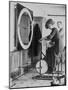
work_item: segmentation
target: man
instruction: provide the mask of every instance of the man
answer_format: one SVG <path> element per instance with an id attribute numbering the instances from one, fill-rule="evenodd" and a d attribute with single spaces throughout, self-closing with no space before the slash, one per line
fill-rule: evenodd
<path id="1" fill-rule="evenodd" d="M 57 21 L 57 26 L 59 31 L 60 37 L 60 45 L 59 43 L 60 47 L 59 45 L 60 52 L 62 52 L 64 47 L 64 33 L 62 23 L 61 21 Z"/>

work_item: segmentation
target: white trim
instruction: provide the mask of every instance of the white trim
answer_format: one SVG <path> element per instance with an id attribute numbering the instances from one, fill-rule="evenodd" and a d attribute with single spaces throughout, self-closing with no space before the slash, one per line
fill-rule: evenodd
<path id="1" fill-rule="evenodd" d="M 21 10 L 18 20 L 18 26 L 17 24 L 18 28 L 18 35 L 19 41 L 23 49 L 28 49 L 31 43 L 33 35 L 33 24 L 32 27 L 31 31 L 32 30 L 30 41 L 28 44 L 29 45 L 24 45 L 22 42 L 20 35 L 20 30 L 19 23 L 20 25 L 21 16 L 26 12 L 27 12 L 30 18 L 30 19 L 32 23 L 32 18 L 30 12 L 29 13 L 28 9 L 25 8 Z"/>

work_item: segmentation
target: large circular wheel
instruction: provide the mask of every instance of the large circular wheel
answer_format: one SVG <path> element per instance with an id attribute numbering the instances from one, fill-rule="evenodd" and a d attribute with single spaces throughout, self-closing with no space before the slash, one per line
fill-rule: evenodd
<path id="1" fill-rule="evenodd" d="M 48 69 L 48 65 L 46 61 L 42 60 L 41 60 L 39 61 L 38 61 L 36 65 L 36 69 L 39 74 L 45 74 L 46 73 Z"/>
<path id="2" fill-rule="evenodd" d="M 28 9 L 26 8 L 25 8 L 21 10 L 18 20 L 18 35 L 19 41 L 23 49 L 28 49 L 32 41 L 33 34 L 33 30 L 32 19 L 31 15 Z M 29 35 L 31 31 L 30 39 L 29 40 Z"/>

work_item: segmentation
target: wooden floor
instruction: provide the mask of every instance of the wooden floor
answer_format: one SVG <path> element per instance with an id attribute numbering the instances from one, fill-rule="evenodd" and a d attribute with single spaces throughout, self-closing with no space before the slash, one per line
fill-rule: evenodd
<path id="1" fill-rule="evenodd" d="M 25 87 L 29 87 L 42 86 L 51 86 L 51 83 L 49 83 L 53 80 L 39 80 L 33 79 L 31 78 L 37 75 L 40 75 L 34 70 L 33 70 L 28 73 L 24 75 L 19 78 L 17 79 L 19 80 L 15 80 L 13 83 L 13 87 L 10 88 L 18 88 Z"/>
<path id="2" fill-rule="evenodd" d="M 37 69 L 31 69 L 29 72 L 24 75 L 23 75 L 16 80 L 12 82 L 14 83 L 11 84 L 13 84 L 11 88 L 18 88 L 29 87 L 33 87 L 46 86 L 51 86 L 51 84 L 52 80 L 44 80 L 32 79 L 32 77 L 39 75 L 36 70 Z M 64 65 L 63 64 L 63 66 L 64 66 Z M 63 68 L 64 70 L 64 67 Z M 46 75 L 46 74 L 45 73 L 45 75 Z"/>

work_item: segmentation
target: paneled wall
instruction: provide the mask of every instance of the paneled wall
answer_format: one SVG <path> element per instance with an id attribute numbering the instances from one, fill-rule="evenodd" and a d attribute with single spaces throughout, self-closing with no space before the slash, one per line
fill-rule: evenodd
<path id="1" fill-rule="evenodd" d="M 19 74 L 24 74 L 24 68 L 30 65 L 31 65 L 31 58 L 28 57 L 28 50 L 20 50 L 22 51 L 18 51 L 10 52 L 10 63 L 9 61 L 10 67 L 9 66 L 10 70 L 10 74 L 12 75 L 12 73 L 16 73 L 19 72 Z"/>

